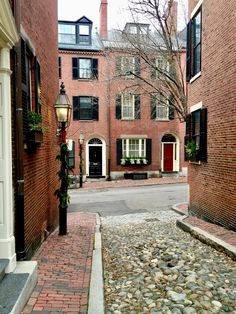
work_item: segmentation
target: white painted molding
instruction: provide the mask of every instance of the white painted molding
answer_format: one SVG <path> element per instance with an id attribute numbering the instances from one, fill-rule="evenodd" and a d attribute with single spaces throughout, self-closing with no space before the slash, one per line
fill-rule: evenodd
<path id="1" fill-rule="evenodd" d="M 189 82 L 190 84 L 194 82 L 195 80 L 201 76 L 201 72 L 202 71 L 198 72 L 195 76 L 191 78 Z"/>
<path id="2" fill-rule="evenodd" d="M 191 18 L 195 17 L 193 16 L 195 15 L 202 4 L 203 2 L 203 0 L 199 0 L 199 1 L 195 7 L 194 8 L 190 15 Z"/>
<path id="3" fill-rule="evenodd" d="M 191 113 L 200 109 L 203 107 L 202 101 L 190 107 L 190 113 Z"/>

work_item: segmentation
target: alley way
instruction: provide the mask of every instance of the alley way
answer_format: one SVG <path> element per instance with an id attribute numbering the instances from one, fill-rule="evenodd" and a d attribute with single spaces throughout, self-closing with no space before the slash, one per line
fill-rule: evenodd
<path id="1" fill-rule="evenodd" d="M 182 314 L 236 313 L 236 263 L 221 253 L 193 238 L 188 234 L 176 227 L 176 219 L 179 215 L 167 209 L 150 214 L 139 214 L 102 218 L 103 251 L 104 255 L 106 314 L 141 314 L 145 313 L 156 314 L 166 313 L 171 314 Z"/>

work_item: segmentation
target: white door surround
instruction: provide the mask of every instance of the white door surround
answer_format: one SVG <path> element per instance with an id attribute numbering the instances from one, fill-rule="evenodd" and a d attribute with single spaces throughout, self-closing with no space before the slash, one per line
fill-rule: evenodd
<path id="1" fill-rule="evenodd" d="M 164 169 L 164 145 L 167 144 L 172 144 L 173 146 L 173 172 L 178 172 L 180 167 L 179 165 L 180 147 L 180 143 L 179 139 L 176 135 L 172 134 L 164 134 L 162 138 L 161 145 L 161 170 L 163 173 Z M 170 141 L 166 139 L 168 135 L 170 137 Z M 175 141 L 171 141 L 171 137 L 175 138 Z"/>
<path id="2" fill-rule="evenodd" d="M 94 137 L 90 137 L 90 139 L 86 141 L 86 162 L 86 176 L 89 176 L 89 147 L 94 146 L 98 146 L 102 147 L 102 176 L 105 177 L 106 177 L 106 143 L 104 139 L 98 136 L 92 136 Z"/>
<path id="3" fill-rule="evenodd" d="M 11 74 L 10 65 L 10 50 L 14 44 L 19 40 L 11 10 L 8 0 L 1 0 L 0 3 L 0 258 L 9 259 L 9 264 L 5 272 L 11 272 L 15 269 L 16 265 L 15 240 L 13 232 L 14 215 L 13 214 L 13 195 L 12 172 L 12 157 L 11 114 L 11 89 L 10 78 Z"/>

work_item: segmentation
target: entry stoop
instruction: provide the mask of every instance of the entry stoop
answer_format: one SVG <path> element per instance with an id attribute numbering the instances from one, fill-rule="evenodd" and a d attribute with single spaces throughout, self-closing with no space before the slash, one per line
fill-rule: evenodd
<path id="1" fill-rule="evenodd" d="M 37 262 L 31 261 L 27 261 L 17 262 L 16 268 L 13 272 L 9 273 L 5 273 L 5 270 L 8 264 L 8 260 L 4 259 L 0 259 L 0 314 L 20 314 L 28 300 L 37 282 Z"/>

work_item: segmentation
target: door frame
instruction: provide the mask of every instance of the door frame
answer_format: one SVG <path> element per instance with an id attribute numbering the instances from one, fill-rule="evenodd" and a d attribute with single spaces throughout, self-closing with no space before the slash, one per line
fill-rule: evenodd
<path id="1" fill-rule="evenodd" d="M 86 176 L 88 177 L 90 175 L 89 172 L 89 147 L 94 146 L 98 146 L 102 147 L 102 177 L 106 177 L 106 145 L 105 140 L 100 137 L 96 136 L 93 136 L 89 138 L 86 143 L 86 159 L 85 157 L 86 163 Z M 89 144 L 89 141 L 94 138 L 99 138 L 97 139 L 101 140 L 102 144 Z"/>
<path id="2" fill-rule="evenodd" d="M 173 146 L 173 168 L 172 172 L 179 172 L 180 166 L 180 150 L 179 139 L 176 135 L 169 133 L 167 134 L 171 134 L 174 138 L 175 136 L 176 142 L 163 142 L 161 141 L 161 171 L 164 172 L 164 145 L 167 144 L 172 144 Z M 161 140 L 166 135 L 164 134 L 161 139 Z"/>

